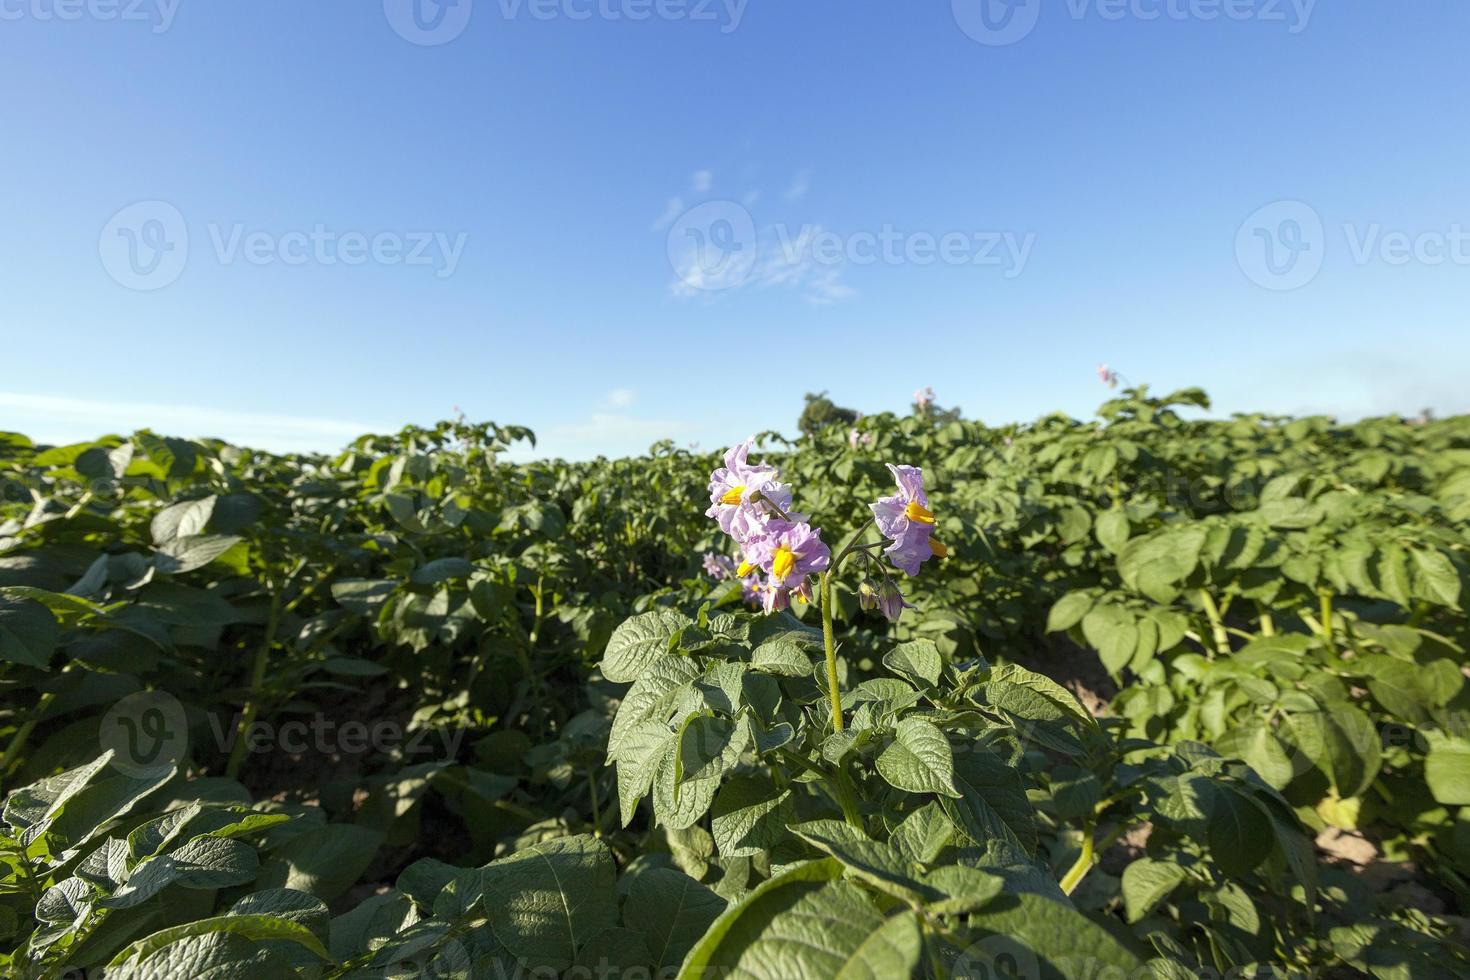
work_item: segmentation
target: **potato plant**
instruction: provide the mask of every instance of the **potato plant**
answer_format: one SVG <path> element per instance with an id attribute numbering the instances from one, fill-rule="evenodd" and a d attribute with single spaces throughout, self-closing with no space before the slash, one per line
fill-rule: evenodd
<path id="1" fill-rule="evenodd" d="M 1470 428 L 1464 420 L 1190 419 L 1204 393 L 1124 390 L 1090 424 L 1059 416 L 993 429 L 918 398 L 910 416 L 835 417 L 793 443 L 769 433 L 718 458 L 660 445 L 640 459 L 510 464 L 505 454 L 528 430 L 460 421 L 359 439 L 336 457 L 282 456 L 143 432 L 57 448 L 0 433 L 0 975 L 32 977 L 747 977 L 1458 976 L 1468 972 L 1460 913 L 1470 898 L 1470 731 L 1466 725 L 1464 585 L 1470 553 Z M 1371 857 L 1355 864 L 1318 844 L 1351 839 Z"/>

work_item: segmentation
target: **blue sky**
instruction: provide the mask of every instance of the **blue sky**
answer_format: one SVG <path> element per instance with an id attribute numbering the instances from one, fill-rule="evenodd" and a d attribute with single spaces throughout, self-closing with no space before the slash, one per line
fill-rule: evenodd
<path id="1" fill-rule="evenodd" d="M 451 415 L 533 426 L 545 452 L 575 457 L 640 451 L 660 436 L 712 448 L 764 427 L 790 430 L 809 389 L 865 411 L 902 410 L 920 385 L 990 423 L 1031 418 L 1056 409 L 1087 417 L 1106 394 L 1093 372 L 1105 360 L 1134 382 L 1207 388 L 1219 413 L 1256 410 L 1342 414 L 1470 410 L 1470 176 L 1463 49 L 1470 9 L 1458 0 L 1389 5 L 1300 0 L 1020 0 L 1007 21 L 1003 0 L 914 3 L 722 0 L 510 0 L 204 3 L 197 0 L 0 0 L 0 352 L 0 427 L 67 442 L 144 425 L 184 435 L 215 435 L 276 449 L 335 449 L 357 434 Z"/>

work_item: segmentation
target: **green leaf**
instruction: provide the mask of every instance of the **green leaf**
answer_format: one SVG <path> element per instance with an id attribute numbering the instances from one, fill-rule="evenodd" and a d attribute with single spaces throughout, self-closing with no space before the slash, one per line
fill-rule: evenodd
<path id="1" fill-rule="evenodd" d="M 1454 737 L 1440 736 L 1433 740 L 1425 762 L 1425 777 L 1434 798 L 1440 804 L 1450 806 L 1470 806 L 1470 740 Z"/>
<path id="2" fill-rule="evenodd" d="M 837 980 L 883 980 L 910 976 L 919 962 L 922 942 L 915 914 L 906 910 L 887 920 L 856 884 L 837 880 L 842 866 L 833 859 L 799 865 L 757 887 L 719 917 L 685 959 L 679 980 L 792 980 L 796 978 L 833 978 Z"/>
<path id="3" fill-rule="evenodd" d="M 1121 881 L 1128 923 L 1135 923 L 1147 916 L 1159 903 L 1188 878 L 1188 872 L 1175 862 L 1142 858 L 1131 863 L 1124 870 Z"/>
<path id="4" fill-rule="evenodd" d="M 644 670 L 669 652 L 670 642 L 676 633 L 693 622 L 688 617 L 674 610 L 661 608 L 629 618 L 618 626 L 610 638 L 600 666 L 603 674 L 610 682 L 625 683 L 637 680 Z"/>
<path id="5" fill-rule="evenodd" d="M 942 893 L 943 897 L 926 902 L 925 908 L 929 912 L 941 915 L 958 915 L 971 912 L 988 904 L 1005 890 L 1006 884 L 1004 879 L 994 874 L 964 865 L 949 865 L 934 869 L 922 880 L 926 886 Z"/>
<path id="6" fill-rule="evenodd" d="M 1110 673 L 1116 676 L 1131 660 L 1139 643 L 1140 635 L 1132 616 L 1124 609 L 1111 605 L 1098 605 L 1086 614 L 1082 622 L 1083 633 L 1090 645 L 1097 650 L 1102 663 Z"/>
<path id="7" fill-rule="evenodd" d="M 789 631 L 770 638 L 759 644 L 752 652 L 750 665 L 752 670 L 783 676 L 800 677 L 811 676 L 813 668 L 813 657 L 808 651 L 813 647 L 812 639 L 806 634 L 795 631 Z"/>
<path id="8" fill-rule="evenodd" d="M 158 571 L 165 574 L 183 574 L 207 566 L 222 556 L 238 543 L 241 539 L 235 536 L 198 534 L 185 537 L 178 537 L 170 540 L 155 551 L 154 564 Z"/>
<path id="9" fill-rule="evenodd" d="M 1459 575 L 1455 567 L 1443 553 L 1433 550 L 1415 549 L 1409 553 L 1413 564 L 1414 594 L 1434 603 L 1458 609 L 1461 584 Z"/>
<path id="10" fill-rule="evenodd" d="M 929 639 L 917 639 L 900 644 L 884 656 L 883 663 L 888 669 L 920 686 L 937 686 L 944 666 L 944 661 L 934 641 Z"/>
<path id="11" fill-rule="evenodd" d="M 375 615 L 382 604 L 398 588 L 398 583 L 392 580 L 350 579 L 337 580 L 331 587 L 332 598 L 345 608 L 361 615 Z"/>
<path id="12" fill-rule="evenodd" d="M 1217 750 L 1223 755 L 1241 759 L 1269 784 L 1277 789 L 1284 789 L 1291 781 L 1295 773 L 1290 757 L 1270 728 L 1256 718 L 1228 730 L 1214 743 Z"/>
<path id="13" fill-rule="evenodd" d="M 681 963 L 689 951 L 727 906 L 725 899 L 687 875 L 673 869 L 655 868 L 638 874 L 633 880 L 623 907 L 623 918 L 626 925 L 642 934 L 652 954 L 655 971 L 669 969 Z"/>
<path id="14" fill-rule="evenodd" d="M 1018 771 L 993 753 L 983 749 L 973 749 L 959 754 L 956 759 L 955 782 L 959 791 L 956 799 L 940 801 L 944 810 L 964 834 L 981 847 L 996 839 L 1004 840 L 1029 853 L 1033 853 L 1038 845 L 1034 814 Z"/>
<path id="15" fill-rule="evenodd" d="M 45 606 L 30 600 L 17 601 L 0 596 L 0 659 L 25 666 L 46 670 L 59 639 L 59 627 L 53 615 Z"/>
<path id="16" fill-rule="evenodd" d="M 212 517 L 217 499 L 214 495 L 205 498 L 177 503 L 162 510 L 152 520 L 150 530 L 154 545 L 160 547 L 177 538 L 203 534 Z"/>
<path id="17" fill-rule="evenodd" d="M 618 911 L 615 890 L 615 867 L 605 844 L 588 835 L 549 839 L 491 863 L 483 869 L 482 888 L 492 930 L 499 941 L 529 969 L 565 970 L 574 963 L 578 949 L 599 931 L 617 925 Z"/>
<path id="18" fill-rule="evenodd" d="M 1124 511 L 1119 509 L 1107 511 L 1098 517 L 1095 527 L 1095 537 L 1112 554 L 1119 554 L 1130 538 L 1130 523 Z"/>
<path id="19" fill-rule="evenodd" d="M 661 825 L 680 831 L 692 826 L 709 810 L 724 774 L 732 769 L 751 741 L 751 728 L 745 720 L 738 722 L 709 715 L 697 715 L 688 720 L 680 732 L 677 748 L 662 758 L 654 778 L 654 808 Z"/>
<path id="20" fill-rule="evenodd" d="M 930 802 L 909 814 L 891 833 L 890 842 L 909 862 L 920 864 L 933 864 L 943 849 L 956 837 L 957 829 L 937 802 Z"/>
<path id="21" fill-rule="evenodd" d="M 450 580 L 467 578 L 475 572 L 475 566 L 465 559 L 457 557 L 446 557 L 429 562 L 414 570 L 410 580 L 417 586 L 431 586 Z"/>
<path id="22" fill-rule="evenodd" d="M 332 824 L 305 831 L 273 850 L 259 878 L 262 887 L 283 887 L 309 893 L 324 901 L 331 901 L 354 884 L 375 856 L 383 835 L 364 827 L 340 824 Z"/>
<path id="23" fill-rule="evenodd" d="M 1286 729 L 1292 741 L 1327 777 L 1340 798 L 1360 796 L 1374 780 L 1381 765 L 1381 742 L 1376 728 L 1366 714 L 1349 705 L 1336 705 L 1319 711 L 1288 714 Z"/>
<path id="24" fill-rule="evenodd" d="M 772 850 L 786 838 L 787 827 L 795 818 L 795 804 L 790 789 L 778 790 L 769 777 L 763 774 L 737 776 L 725 782 L 714 799 L 711 828 L 720 855 L 727 858 L 752 856 Z"/>
<path id="25" fill-rule="evenodd" d="M 1084 592 L 1073 592 L 1064 596 L 1054 604 L 1049 614 L 1046 628 L 1046 632 L 1059 632 L 1067 630 L 1081 622 L 1086 614 L 1091 610 L 1094 601 L 1092 596 Z"/>
<path id="26" fill-rule="evenodd" d="M 849 871 L 878 888 L 906 901 L 922 901 L 937 896 L 918 879 L 918 869 L 896 848 L 889 844 L 874 841 L 861 831 L 840 820 L 817 820 L 791 826 L 791 831 L 818 849 L 840 861 Z"/>
<path id="27" fill-rule="evenodd" d="M 1082 980 L 1118 970 L 1122 976 L 1142 976 L 1143 960 L 1106 929 L 1068 905 L 1035 894 L 1023 893 L 996 899 L 972 915 L 969 921 L 975 943 L 962 954 L 961 963 L 957 963 L 953 975 L 982 977 L 1017 976 L 1048 980 L 1059 977 L 1069 980 Z"/>
<path id="28" fill-rule="evenodd" d="M 894 740 L 876 759 L 876 768 L 882 777 L 896 788 L 915 793 L 935 793 L 953 797 L 961 795 L 954 785 L 954 757 L 948 738 L 933 724 L 921 718 L 911 717 L 898 722 Z"/>
<path id="29" fill-rule="evenodd" d="M 228 933 L 256 941 L 283 940 L 298 944 L 324 960 L 331 962 L 331 955 L 311 930 L 292 920 L 271 915 L 226 915 L 203 919 L 159 931 L 130 945 L 118 953 L 109 964 L 109 968 L 119 968 L 135 958 L 144 961 L 173 943 L 213 933 Z"/>

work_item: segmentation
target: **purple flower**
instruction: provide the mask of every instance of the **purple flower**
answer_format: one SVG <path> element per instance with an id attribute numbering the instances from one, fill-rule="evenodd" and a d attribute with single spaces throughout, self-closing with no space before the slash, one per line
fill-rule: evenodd
<path id="1" fill-rule="evenodd" d="M 789 607 L 789 590 L 773 585 L 766 585 L 761 588 L 761 605 L 766 614 L 782 611 Z"/>
<path id="2" fill-rule="evenodd" d="M 741 541 L 758 532 L 775 513 L 760 498 L 789 514 L 792 499 L 790 486 L 778 483 L 778 469 L 767 465 L 750 465 L 748 455 L 754 443 L 753 437 L 729 449 L 724 458 L 724 466 L 716 469 L 711 475 L 710 490 L 711 505 L 705 515 L 716 519 L 722 531 Z"/>
<path id="3" fill-rule="evenodd" d="M 883 616 L 890 622 L 897 622 L 904 609 L 915 608 L 912 604 L 908 603 L 893 581 L 889 580 L 884 582 L 877 599 L 877 605 Z"/>
<path id="4" fill-rule="evenodd" d="M 871 433 L 863 433 L 855 428 L 850 430 L 848 440 L 850 448 L 856 449 L 862 446 L 870 446 L 873 441 L 873 437 Z"/>
<path id="5" fill-rule="evenodd" d="M 927 386 L 916 391 L 913 396 L 915 405 L 921 410 L 927 410 L 935 399 L 935 393 L 932 387 Z"/>
<path id="6" fill-rule="evenodd" d="M 723 581 L 734 577 L 736 569 L 736 564 L 732 558 L 712 552 L 707 552 L 703 557 L 703 569 L 709 576 L 717 581 Z"/>
<path id="7" fill-rule="evenodd" d="M 798 583 L 809 575 L 826 569 L 830 560 L 830 549 L 821 540 L 821 532 L 805 523 L 795 523 L 773 520 L 766 527 L 766 533 L 748 539 L 745 544 L 746 564 L 760 567 L 770 578 L 771 584 L 784 589 Z"/>
<path id="8" fill-rule="evenodd" d="M 750 574 L 741 578 L 742 586 L 742 600 L 751 605 L 762 605 L 762 585 L 758 574 Z"/>
<path id="9" fill-rule="evenodd" d="M 1112 371 L 1106 363 L 1100 363 L 1097 368 L 1098 376 L 1101 382 L 1112 388 L 1116 388 L 1119 380 L 1119 376 L 1116 372 Z"/>
<path id="10" fill-rule="evenodd" d="M 895 566 L 910 576 L 917 575 L 922 562 L 935 555 L 943 558 L 948 553 L 939 542 L 931 537 L 935 521 L 934 515 L 928 508 L 928 498 L 924 490 L 922 469 L 912 466 L 887 464 L 899 488 L 899 494 L 882 498 L 870 505 L 879 531 L 892 542 L 885 552 Z"/>

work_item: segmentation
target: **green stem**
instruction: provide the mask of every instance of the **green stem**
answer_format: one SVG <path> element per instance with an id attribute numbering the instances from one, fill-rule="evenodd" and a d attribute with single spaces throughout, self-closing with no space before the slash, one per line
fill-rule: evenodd
<path id="1" fill-rule="evenodd" d="M 249 732 L 259 712 L 259 692 L 264 682 L 270 651 L 273 647 L 281 613 L 280 594 L 274 594 L 272 599 L 265 636 L 255 656 L 245 702 L 226 769 L 226 777 L 232 779 L 237 778 L 248 750 Z"/>
<path id="2" fill-rule="evenodd" d="M 1200 599 L 1210 623 L 1216 652 L 1228 656 L 1231 652 L 1230 642 L 1218 607 L 1213 598 L 1206 589 L 1200 588 L 1199 593 Z"/>
<path id="3" fill-rule="evenodd" d="M 842 732 L 844 728 L 837 668 L 833 620 L 832 583 L 844 559 L 856 549 L 874 520 L 870 517 L 850 537 L 831 562 L 827 571 L 820 576 L 819 585 L 820 593 L 819 600 L 820 604 L 828 686 L 834 732 Z"/>
<path id="4" fill-rule="evenodd" d="M 1094 826 L 1090 819 L 1084 828 L 1082 850 L 1073 866 L 1066 872 L 1059 882 L 1059 886 L 1064 893 L 1068 895 L 1072 894 L 1081 881 L 1091 869 L 1094 863 L 1094 842 L 1093 838 Z"/>
<path id="5" fill-rule="evenodd" d="M 1271 611 L 1258 602 L 1257 607 L 1261 634 L 1265 637 L 1271 637 L 1275 635 L 1274 621 Z"/>
<path id="6" fill-rule="evenodd" d="M 1320 627 L 1329 651 L 1335 653 L 1335 648 L 1333 634 L 1333 602 L 1331 592 L 1322 588 L 1319 592 Z"/>
<path id="7" fill-rule="evenodd" d="M 0 775 L 7 775 L 21 753 L 29 737 L 56 697 L 53 691 L 43 693 L 28 718 L 14 734 L 0 762 Z"/>
<path id="8" fill-rule="evenodd" d="M 835 642 L 833 632 L 832 572 L 828 571 L 820 577 L 820 603 L 829 697 L 831 704 L 833 731 L 839 733 L 843 731 L 844 727 L 837 667 Z"/>

